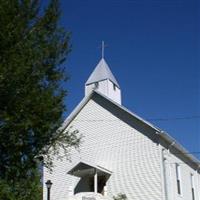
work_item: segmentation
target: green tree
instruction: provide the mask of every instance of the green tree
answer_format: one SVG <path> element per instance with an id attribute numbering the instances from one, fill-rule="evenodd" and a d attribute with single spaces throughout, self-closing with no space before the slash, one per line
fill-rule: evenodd
<path id="1" fill-rule="evenodd" d="M 30 183 L 37 183 L 37 176 L 35 172 L 37 168 L 37 158 L 40 154 L 46 156 L 44 164 L 48 167 L 52 167 L 51 154 L 57 154 L 59 148 L 63 148 L 67 156 L 70 147 L 78 147 L 80 140 L 75 129 L 64 133 L 61 128 L 62 117 L 65 110 L 64 99 L 66 95 L 66 90 L 62 87 L 63 81 L 67 81 L 67 74 L 63 64 L 70 50 L 70 34 L 63 29 L 59 24 L 60 11 L 58 0 L 51 0 L 43 11 L 38 0 L 0 0 L 0 190 L 4 191 L 8 191 L 19 188 L 20 183 L 26 180 L 27 184 L 31 188 Z"/>
<path id="2" fill-rule="evenodd" d="M 40 176 L 37 170 L 35 170 L 35 175 L 30 177 L 29 175 L 28 179 L 21 179 L 11 184 L 10 183 L 8 180 L 4 180 L 0 179 L 0 200 L 41 200 L 42 198 L 42 187 L 40 183 Z M 34 171 L 33 169 L 32 172 Z"/>

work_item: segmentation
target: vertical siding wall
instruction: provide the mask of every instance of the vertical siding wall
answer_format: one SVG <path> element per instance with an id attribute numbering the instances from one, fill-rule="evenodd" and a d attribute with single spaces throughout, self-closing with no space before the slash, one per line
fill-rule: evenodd
<path id="1" fill-rule="evenodd" d="M 165 152 L 165 156 L 166 160 L 165 161 L 165 165 L 167 181 L 167 193 L 168 199 L 166 200 L 192 200 L 191 183 L 191 179 L 190 175 L 193 174 L 194 176 L 194 182 L 195 196 L 195 200 L 200 200 L 200 186 L 199 177 L 200 177 L 198 173 L 188 165 L 185 163 L 180 159 L 174 155 L 170 153 L 166 150 Z M 181 186 L 181 194 L 182 195 L 178 194 L 176 178 L 176 164 L 179 164 L 180 168 Z"/>
<path id="2" fill-rule="evenodd" d="M 80 149 L 80 153 L 74 151 L 72 152 L 71 163 L 64 160 L 61 162 L 55 160 L 55 166 L 53 173 L 51 174 L 44 170 L 44 183 L 47 179 L 51 179 L 53 183 L 52 189 L 51 200 L 67 200 L 68 191 L 71 186 L 75 187 L 79 179 L 67 174 L 68 171 L 80 160 L 99 165 L 112 171 L 113 172 L 109 179 L 107 184 L 109 196 L 117 195 L 118 193 L 122 193 L 126 194 L 129 200 L 161 200 L 162 198 L 160 149 L 158 145 L 153 142 L 148 138 L 110 113 L 92 100 L 91 99 L 76 117 L 71 124 L 76 129 L 77 129 L 84 135 L 83 142 Z M 44 199 L 46 199 L 46 188 L 44 185 Z"/>

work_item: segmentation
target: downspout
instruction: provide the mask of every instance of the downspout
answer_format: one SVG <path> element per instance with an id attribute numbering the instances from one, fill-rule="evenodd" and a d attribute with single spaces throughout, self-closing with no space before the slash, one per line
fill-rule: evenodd
<path id="1" fill-rule="evenodd" d="M 200 165 L 199 165 L 196 171 L 197 179 L 196 177 L 197 182 L 195 186 L 196 186 L 196 188 L 197 200 L 200 200 L 200 189 L 199 191 L 200 184 L 200 172 L 199 174 L 200 170 Z"/>
<path id="2" fill-rule="evenodd" d="M 172 167 L 170 163 L 170 162 L 169 163 L 169 178 L 168 176 L 169 180 L 169 186 L 171 186 L 171 188 L 169 190 L 170 195 L 169 193 L 168 195 L 168 199 L 172 199 L 170 198 L 175 199 L 175 194 L 173 185 L 172 176 Z M 170 152 L 170 148 L 174 146 L 172 145 L 175 145 L 176 142 L 174 141 L 173 140 L 169 146 L 168 147 L 168 151 L 167 149 L 168 153 L 168 158 L 169 156 L 168 161 L 169 161 L 170 161 L 170 154 L 171 156 Z M 171 198 L 170 197 L 171 195 Z"/>
<path id="3" fill-rule="evenodd" d="M 165 165 L 166 159 L 164 156 L 164 153 L 165 149 L 160 146 L 161 147 L 161 151 L 160 155 L 161 159 L 160 158 L 161 162 L 161 173 L 162 185 L 162 189 L 163 193 L 162 195 L 164 200 L 170 200 L 168 199 L 167 188 L 166 173 Z"/>
<path id="4" fill-rule="evenodd" d="M 173 141 L 168 147 L 168 154 L 170 154 L 170 148 L 177 142 Z"/>
<path id="5" fill-rule="evenodd" d="M 167 178 L 168 178 L 170 182 L 171 174 L 171 166 L 169 166 L 169 171 L 170 177 L 167 177 L 166 174 L 166 167 L 165 165 L 166 159 L 164 155 L 165 148 L 164 148 L 159 144 L 161 148 L 161 169 L 162 173 L 161 176 L 162 178 L 163 194 L 164 192 L 163 196 L 164 200 L 170 200 L 170 195 L 167 193 L 170 191 L 167 187 Z M 168 154 L 170 157 L 170 149 L 175 143 L 175 141 L 173 141 L 168 147 Z M 161 132 L 157 132 L 158 136 L 160 134 L 158 133 L 163 133 Z M 171 184 L 172 183 L 168 184 L 171 185 Z"/>

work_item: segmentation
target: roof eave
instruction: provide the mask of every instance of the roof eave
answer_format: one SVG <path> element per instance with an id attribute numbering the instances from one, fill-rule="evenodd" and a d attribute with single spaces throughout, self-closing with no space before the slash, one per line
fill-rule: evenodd
<path id="1" fill-rule="evenodd" d="M 189 159 L 195 166 L 196 164 L 197 171 L 200 167 L 200 161 L 190 153 L 180 144 L 172 137 L 167 133 L 163 131 L 161 131 L 158 133 L 161 137 L 162 138 L 170 144 L 169 146 L 173 145 L 174 149 L 175 148 L 183 154 L 181 155 L 183 155 Z"/>
<path id="2" fill-rule="evenodd" d="M 188 151 L 172 137 L 167 133 L 163 131 L 149 122 L 143 119 L 123 106 L 115 102 L 98 91 L 94 90 L 92 90 L 90 94 L 87 96 L 83 98 L 83 99 L 65 121 L 61 127 L 62 130 L 66 129 L 66 128 L 77 115 L 80 111 L 85 105 L 92 97 L 95 94 L 99 95 L 114 104 L 121 109 L 127 113 L 134 117 L 140 121 L 144 123 L 154 130 L 155 130 L 156 134 L 157 134 L 161 137 L 160 138 L 169 143 L 174 143 L 174 148 L 175 148 L 181 152 L 183 153 L 183 155 L 189 159 L 194 163 L 196 163 L 197 169 L 198 171 L 200 168 L 200 161 L 196 158 L 194 156 L 190 155 Z"/>
<path id="3" fill-rule="evenodd" d="M 99 82 L 103 81 L 108 80 L 118 87 L 120 90 L 120 87 L 118 83 L 117 82 L 113 82 L 111 79 L 107 78 L 103 79 L 97 81 L 93 81 L 88 83 L 86 81 L 85 86 L 87 86 L 93 84 L 97 82 Z"/>

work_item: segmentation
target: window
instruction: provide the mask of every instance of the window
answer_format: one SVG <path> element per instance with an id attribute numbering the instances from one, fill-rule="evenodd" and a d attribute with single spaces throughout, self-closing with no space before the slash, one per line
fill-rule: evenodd
<path id="1" fill-rule="evenodd" d="M 178 194 L 182 195 L 181 194 L 181 183 L 180 170 L 180 165 L 176 164 L 176 178 L 177 186 L 177 190 Z"/>
<path id="2" fill-rule="evenodd" d="M 113 82 L 113 86 L 114 92 L 116 90 L 116 86 Z"/>
<path id="3" fill-rule="evenodd" d="M 190 174 L 191 184 L 192 200 L 195 200 L 195 196 L 194 183 L 194 175 L 192 174 Z"/>
<path id="4" fill-rule="evenodd" d="M 99 83 L 97 82 L 95 82 L 95 89 L 98 89 L 99 85 Z"/>

